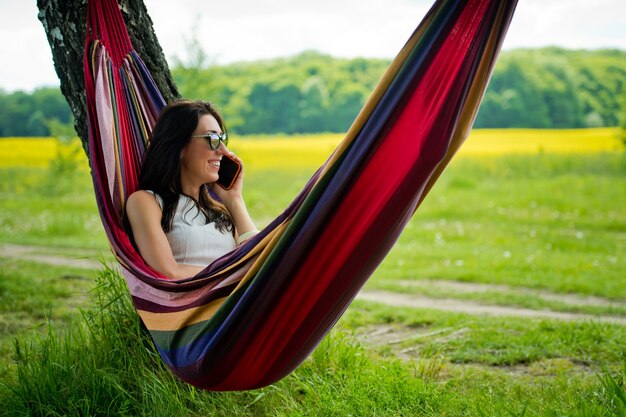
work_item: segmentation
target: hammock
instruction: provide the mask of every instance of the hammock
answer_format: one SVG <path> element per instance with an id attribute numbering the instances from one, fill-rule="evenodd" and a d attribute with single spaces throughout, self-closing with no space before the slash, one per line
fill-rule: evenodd
<path id="1" fill-rule="evenodd" d="M 201 388 L 218 391 L 252 389 L 271 384 L 298 367 L 332 327 L 388 251 L 469 132 L 517 0 L 438 0 L 391 64 L 337 149 L 280 216 L 246 243 L 211 264 L 197 276 L 175 281 L 166 278 L 143 262 L 124 227 L 122 214 L 126 197 L 136 190 L 139 170 L 152 126 L 165 103 L 147 69 L 132 47 L 116 0 L 90 0 L 88 7 L 85 72 L 89 135 L 90 163 L 99 212 L 112 249 L 123 270 L 134 305 L 165 363 L 179 378 Z"/>

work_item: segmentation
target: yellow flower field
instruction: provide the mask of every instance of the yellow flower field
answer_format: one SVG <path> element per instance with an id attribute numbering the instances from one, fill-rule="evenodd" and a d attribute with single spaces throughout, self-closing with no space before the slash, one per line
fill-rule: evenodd
<path id="1" fill-rule="evenodd" d="M 529 154 L 542 152 L 551 153 L 586 153 L 619 151 L 624 148 L 618 138 L 619 128 L 593 128 L 591 129 L 564 129 L 556 130 L 520 129 L 482 129 L 474 130 L 461 149 L 458 155 L 488 155 L 511 154 Z"/>
<path id="2" fill-rule="evenodd" d="M 57 142 L 54 138 L 40 137 L 18 138 L 10 137 L 0 139 L 0 167 L 14 167 L 18 166 L 29 167 L 46 167 L 51 159 L 56 156 L 57 148 Z"/>
<path id="3" fill-rule="evenodd" d="M 623 146 L 617 138 L 618 128 L 597 128 L 595 129 L 548 130 L 522 129 L 482 129 L 474 130 L 461 149 L 458 156 L 481 156 L 511 154 L 556 153 L 580 153 L 613 152 L 622 150 Z M 233 135 L 230 148 L 240 156 L 250 170 L 265 169 L 315 168 L 324 162 L 330 155 L 342 138 L 342 134 L 319 134 L 298 136 L 276 135 L 250 136 L 238 137 Z M 9 167 L 46 167 L 58 152 L 71 145 L 63 145 L 53 138 L 0 138 L 0 168 Z M 86 159 L 82 151 L 77 157 L 86 164 Z"/>

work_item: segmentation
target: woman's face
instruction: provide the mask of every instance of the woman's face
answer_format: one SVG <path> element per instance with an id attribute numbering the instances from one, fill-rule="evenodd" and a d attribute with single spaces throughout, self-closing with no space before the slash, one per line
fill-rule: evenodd
<path id="1" fill-rule="evenodd" d="M 222 142 L 217 150 L 212 150 L 207 139 L 203 138 L 192 137 L 182 151 L 181 156 L 181 182 L 196 186 L 217 181 L 218 177 L 218 172 L 222 156 L 228 152 L 228 151 Z M 217 121 L 212 115 L 205 114 L 200 116 L 197 127 L 191 135 L 202 135 L 212 133 L 223 134 L 222 130 Z"/>

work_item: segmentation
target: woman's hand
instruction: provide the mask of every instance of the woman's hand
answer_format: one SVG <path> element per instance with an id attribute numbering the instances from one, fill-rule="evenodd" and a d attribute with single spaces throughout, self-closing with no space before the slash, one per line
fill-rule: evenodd
<path id="1" fill-rule="evenodd" d="M 233 153 L 228 150 L 227 154 L 234 159 L 241 165 L 241 169 L 235 182 L 230 190 L 226 190 L 215 183 L 211 184 L 213 193 L 219 198 L 226 207 L 232 217 L 236 232 L 237 237 L 247 234 L 244 238 L 248 237 L 257 230 L 247 210 L 242 194 L 244 173 L 243 162 Z M 238 244 L 240 243 L 238 238 Z"/>
<path id="2" fill-rule="evenodd" d="M 233 152 L 227 151 L 223 158 L 227 155 L 238 162 L 241 167 L 240 171 L 232 187 L 228 190 L 226 190 L 215 183 L 211 184 L 211 191 L 222 201 L 229 211 L 232 204 L 236 204 L 240 201 L 243 201 L 243 188 L 244 168 L 242 160 L 237 157 Z"/>

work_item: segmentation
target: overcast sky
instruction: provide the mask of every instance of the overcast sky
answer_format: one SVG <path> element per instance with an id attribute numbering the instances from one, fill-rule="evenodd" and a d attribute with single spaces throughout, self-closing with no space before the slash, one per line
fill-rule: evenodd
<path id="1" fill-rule="evenodd" d="M 352 57 L 359 56 L 392 58 L 399 50 L 433 2 L 422 0 L 232 0 L 144 0 L 154 24 L 154 28 L 166 55 L 170 59 L 175 56 L 185 59 L 185 39 L 193 36 L 195 26 L 197 37 L 202 40 L 205 51 L 219 64 L 239 61 L 292 55 L 306 49 L 314 49 L 339 57 Z M 618 48 L 626 51 L 626 0 L 519 0 L 518 7 L 504 45 L 505 49 L 554 45 L 569 48 Z M 41 85 L 58 85 L 46 37 L 38 19 L 35 0 L 0 0 L 0 88 L 10 92 L 17 89 L 30 90 Z"/>

